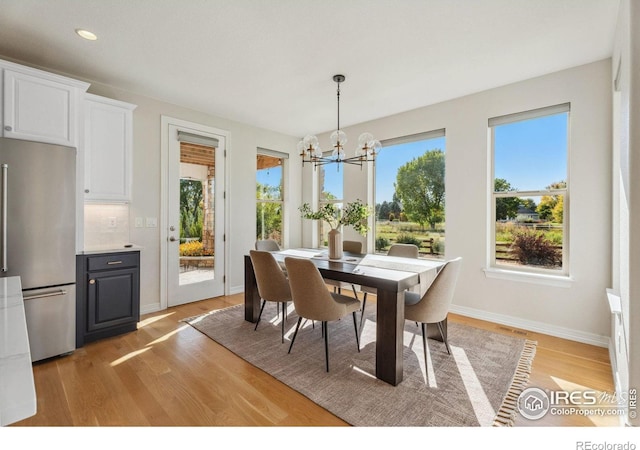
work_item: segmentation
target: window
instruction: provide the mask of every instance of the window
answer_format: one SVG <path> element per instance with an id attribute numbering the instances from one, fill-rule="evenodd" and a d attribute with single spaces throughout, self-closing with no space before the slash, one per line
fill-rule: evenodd
<path id="1" fill-rule="evenodd" d="M 568 275 L 568 207 L 569 191 L 567 166 L 568 152 L 569 103 L 490 119 L 489 124 L 491 133 L 493 170 L 492 175 L 492 213 L 490 265 L 496 268 L 561 275 Z"/>
<path id="2" fill-rule="evenodd" d="M 319 188 L 319 209 L 325 205 L 331 203 L 335 205 L 337 209 L 342 209 L 343 203 L 343 188 L 344 184 L 341 164 L 330 164 L 317 167 Z M 318 221 L 318 241 L 320 247 L 328 247 L 328 233 L 331 229 L 328 223 L 322 220 Z"/>
<path id="3" fill-rule="evenodd" d="M 279 245 L 283 246 L 283 231 L 284 191 L 284 163 L 288 155 L 270 150 L 259 148 L 257 156 L 256 209 L 256 239 L 274 239 Z"/>
<path id="4" fill-rule="evenodd" d="M 383 146 L 376 159 L 375 174 L 375 252 L 385 254 L 392 243 L 413 243 L 419 247 L 421 256 L 433 258 L 444 258 L 445 238 L 445 133 L 443 129 L 384 141 Z"/>

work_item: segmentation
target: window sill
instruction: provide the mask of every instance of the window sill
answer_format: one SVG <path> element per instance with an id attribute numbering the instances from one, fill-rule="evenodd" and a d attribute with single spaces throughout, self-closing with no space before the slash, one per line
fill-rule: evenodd
<path id="1" fill-rule="evenodd" d="M 573 280 L 570 276 L 563 276 L 524 272 L 493 268 L 484 268 L 485 277 L 490 278 L 499 279 L 537 284 L 558 287 L 570 288 L 572 286 Z"/>

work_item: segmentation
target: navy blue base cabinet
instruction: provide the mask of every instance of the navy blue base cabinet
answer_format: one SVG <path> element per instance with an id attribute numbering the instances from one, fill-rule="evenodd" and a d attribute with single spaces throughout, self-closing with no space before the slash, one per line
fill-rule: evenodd
<path id="1" fill-rule="evenodd" d="M 78 255 L 76 263 L 77 273 L 76 334 L 76 348 L 80 348 L 86 343 L 136 330 L 140 315 L 139 269 L 140 251 L 84 255 Z"/>

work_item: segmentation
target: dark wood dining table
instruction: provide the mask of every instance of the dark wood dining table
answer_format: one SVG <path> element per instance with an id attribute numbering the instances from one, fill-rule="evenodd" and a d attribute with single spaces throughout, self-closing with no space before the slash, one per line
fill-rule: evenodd
<path id="1" fill-rule="evenodd" d="M 403 378 L 404 291 L 419 286 L 424 290 L 433 279 L 439 268 L 443 266 L 443 261 L 345 253 L 340 260 L 329 260 L 325 251 L 318 249 L 291 249 L 271 253 L 281 265 L 287 256 L 311 259 L 324 278 L 359 285 L 377 288 L 376 331 L 376 377 L 394 386 L 399 384 Z M 257 288 L 254 270 L 249 255 L 245 255 L 244 263 L 245 277 L 245 320 L 255 323 L 259 316 L 261 300 Z"/>

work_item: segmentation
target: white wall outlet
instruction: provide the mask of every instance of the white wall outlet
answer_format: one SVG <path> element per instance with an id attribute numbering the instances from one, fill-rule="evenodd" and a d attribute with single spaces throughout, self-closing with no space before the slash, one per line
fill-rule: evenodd
<path id="1" fill-rule="evenodd" d="M 153 217 L 147 217 L 146 220 L 146 227 L 150 228 L 154 228 L 157 227 L 157 218 Z"/>
<path id="2" fill-rule="evenodd" d="M 117 226 L 117 218 L 115 217 L 108 217 L 108 227 L 111 228 L 116 228 Z"/>
<path id="3" fill-rule="evenodd" d="M 144 222 L 142 217 L 136 217 L 135 220 L 135 226 L 136 228 L 140 228 L 144 227 Z"/>

